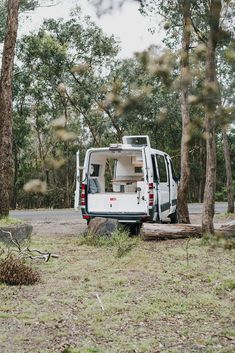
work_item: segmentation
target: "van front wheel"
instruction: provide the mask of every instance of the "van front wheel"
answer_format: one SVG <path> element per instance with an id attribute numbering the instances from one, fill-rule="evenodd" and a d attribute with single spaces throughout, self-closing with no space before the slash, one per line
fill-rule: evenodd
<path id="1" fill-rule="evenodd" d="M 175 212 L 170 215 L 170 222 L 171 224 L 175 224 L 178 223 L 178 216 L 177 207 L 175 211 Z"/>

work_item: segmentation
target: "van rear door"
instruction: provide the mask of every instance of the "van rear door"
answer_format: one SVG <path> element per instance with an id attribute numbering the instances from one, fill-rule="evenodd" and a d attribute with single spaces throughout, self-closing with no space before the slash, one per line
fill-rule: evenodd
<path id="1" fill-rule="evenodd" d="M 160 214 L 159 216 L 161 221 L 165 221 L 170 219 L 168 217 L 171 205 L 170 200 L 170 178 L 169 167 L 168 162 L 165 155 L 163 154 L 156 154 L 157 166 L 158 166 L 159 180 L 158 190 L 159 200 L 159 208 Z"/>
<path id="2" fill-rule="evenodd" d="M 80 191 L 80 156 L 79 151 L 77 151 L 76 156 L 76 187 L 75 192 L 74 205 L 74 209 L 77 210 L 79 209 L 79 205 Z"/>

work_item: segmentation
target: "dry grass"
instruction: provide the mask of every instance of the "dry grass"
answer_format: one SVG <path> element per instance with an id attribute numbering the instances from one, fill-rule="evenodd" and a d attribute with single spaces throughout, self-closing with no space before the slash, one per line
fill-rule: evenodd
<path id="1" fill-rule="evenodd" d="M 39 273 L 30 266 L 25 263 L 26 262 L 17 258 L 12 255 L 11 255 L 6 258 L 2 260 L 0 260 L 0 283 L 5 283 L 9 285 L 31 285 L 39 281 L 40 278 Z"/>
<path id="2" fill-rule="evenodd" d="M 11 287 L 0 284 L 0 353 L 16 352 L 21 353 L 29 352 L 34 353 L 115 353 L 198 352 L 234 352 L 235 343 L 234 314 L 232 310 L 235 297 L 234 292 L 234 251 L 202 245 L 201 240 L 191 240 L 189 246 L 189 262 L 187 266 L 186 240 L 180 240 L 156 242 L 138 242 L 133 249 L 120 258 L 117 255 L 115 247 L 81 245 L 77 237 L 54 237 L 38 236 L 33 238 L 32 247 L 49 250 L 60 254 L 60 259 L 53 259 L 47 263 L 38 262 L 37 267 L 42 274 L 42 281 L 31 287 Z M 97 294 L 101 300 L 104 310 L 97 299 Z"/>

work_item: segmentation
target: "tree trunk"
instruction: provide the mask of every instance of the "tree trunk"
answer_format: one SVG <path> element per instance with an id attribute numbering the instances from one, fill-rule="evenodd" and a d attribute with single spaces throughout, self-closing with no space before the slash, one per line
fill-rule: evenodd
<path id="1" fill-rule="evenodd" d="M 222 127 L 223 145 L 224 156 L 225 160 L 226 172 L 227 183 L 226 181 L 227 187 L 227 199 L 228 203 L 227 210 L 228 213 L 234 213 L 234 205 L 233 186 L 232 174 L 231 163 L 230 152 L 229 147 L 228 138 L 225 125 Z"/>
<path id="2" fill-rule="evenodd" d="M 12 180 L 12 79 L 14 56 L 18 25 L 19 0 L 8 0 L 8 12 L 7 25 L 3 51 L 1 72 L 0 85 L 0 216 L 7 216 L 9 213 L 11 192 Z"/>
<path id="3" fill-rule="evenodd" d="M 205 102 L 205 122 L 206 144 L 206 175 L 203 206 L 202 225 L 203 234 L 204 233 L 214 234 L 214 226 L 213 222 L 214 212 L 215 192 L 216 180 L 216 154 L 215 131 L 215 119 L 216 107 L 218 103 L 218 96 L 219 92 L 218 87 L 216 71 L 216 63 L 215 52 L 217 44 L 219 31 L 219 23 L 221 11 L 221 0 L 211 0 L 210 4 L 209 23 L 209 27 L 210 27 L 207 44 L 206 59 L 206 69 L 205 90 L 204 94 Z"/>
<path id="4" fill-rule="evenodd" d="M 191 34 L 190 25 L 191 24 L 190 17 L 190 2 L 186 0 L 182 1 L 183 25 L 183 37 L 182 42 L 181 65 L 181 85 L 182 83 L 181 92 L 181 104 L 182 126 L 181 153 L 181 177 L 178 190 L 178 214 L 180 223 L 190 223 L 188 207 L 188 189 L 190 172 L 189 163 L 189 154 L 190 132 L 190 121 L 189 112 L 188 97 L 189 79 L 190 75 L 189 70 L 189 47 Z"/>

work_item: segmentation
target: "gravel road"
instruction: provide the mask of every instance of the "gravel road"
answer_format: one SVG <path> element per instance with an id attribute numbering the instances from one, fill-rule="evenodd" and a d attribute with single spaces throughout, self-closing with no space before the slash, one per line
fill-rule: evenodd
<path id="1" fill-rule="evenodd" d="M 78 234 L 82 232 L 86 229 L 86 221 L 83 220 L 80 211 L 75 211 L 72 209 L 38 209 L 36 210 L 15 210 L 10 212 L 11 216 L 22 220 L 33 225 L 34 232 L 35 234 L 48 235 L 52 234 L 60 236 L 69 235 L 74 235 Z M 189 204 L 190 219 L 192 223 L 201 223 L 202 208 L 202 204 L 196 203 L 194 204 Z M 226 212 L 227 204 L 225 203 L 216 203 L 215 208 L 216 214 L 224 213 Z"/>

